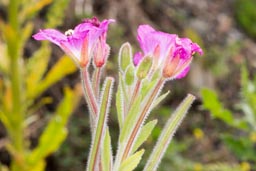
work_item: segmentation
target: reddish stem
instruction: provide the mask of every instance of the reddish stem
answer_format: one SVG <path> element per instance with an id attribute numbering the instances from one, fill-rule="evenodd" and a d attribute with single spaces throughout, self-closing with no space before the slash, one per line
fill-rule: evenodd
<path id="1" fill-rule="evenodd" d="M 89 76 L 88 73 L 87 68 L 83 68 L 82 70 L 81 68 L 82 78 L 83 87 L 84 91 L 86 100 L 89 106 L 89 108 L 92 114 L 93 118 L 94 121 L 97 116 L 98 112 L 98 105 L 95 97 L 92 92 L 93 92 L 92 89 L 91 84 L 89 80 Z"/>
<path id="2" fill-rule="evenodd" d="M 127 109 L 127 114 L 128 112 L 133 104 L 133 103 L 137 96 L 140 88 L 141 82 L 141 80 L 137 80 L 133 93 L 132 97 L 129 103 L 129 105 Z"/>
<path id="3" fill-rule="evenodd" d="M 144 120 L 148 110 L 149 110 L 150 107 L 157 94 L 161 87 L 164 81 L 164 80 L 162 77 L 158 82 L 148 100 L 148 101 L 143 109 L 141 114 L 139 118 L 137 123 L 136 123 L 135 127 L 132 132 L 132 133 L 129 138 L 127 145 L 126 145 L 122 159 L 123 162 L 125 158 L 126 159 L 129 154 L 130 151 L 136 136 L 138 132 L 140 127 Z"/>

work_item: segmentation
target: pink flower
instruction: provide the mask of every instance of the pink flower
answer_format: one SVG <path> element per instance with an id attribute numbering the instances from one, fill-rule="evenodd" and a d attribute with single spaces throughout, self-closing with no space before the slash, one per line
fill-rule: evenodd
<path id="1" fill-rule="evenodd" d="M 140 25 L 138 29 L 138 34 L 137 38 L 143 53 L 139 52 L 135 53 L 133 61 L 135 66 L 137 66 L 143 58 L 145 56 L 151 56 L 153 59 L 153 68 L 155 69 L 159 68 L 162 69 L 162 75 L 166 78 L 175 79 L 179 79 L 185 77 L 189 70 L 189 65 L 192 60 L 194 54 L 197 52 L 202 56 L 203 51 L 197 44 L 192 42 L 189 38 L 180 38 L 175 34 L 170 34 L 154 30 L 151 26 L 147 25 Z"/>
<path id="2" fill-rule="evenodd" d="M 105 50 L 106 48 L 97 49 L 99 43 L 103 47 L 109 47 L 106 43 L 106 35 L 108 28 L 109 23 L 114 22 L 114 19 L 104 20 L 101 23 L 95 16 L 94 18 L 85 20 L 80 24 L 75 27 L 74 30 L 68 30 L 64 34 L 54 29 L 47 29 L 41 30 L 36 34 L 32 37 L 37 40 L 48 40 L 57 45 L 67 54 L 72 58 L 79 67 L 86 67 L 94 53 L 98 50 Z M 106 58 L 105 56 L 101 56 L 101 58 Z M 102 54 L 106 54 L 104 51 Z"/>

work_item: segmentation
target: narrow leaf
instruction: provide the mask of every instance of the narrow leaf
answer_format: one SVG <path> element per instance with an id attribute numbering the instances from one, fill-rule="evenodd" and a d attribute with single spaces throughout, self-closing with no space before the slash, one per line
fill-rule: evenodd
<path id="1" fill-rule="evenodd" d="M 43 44 L 41 48 L 34 53 L 32 57 L 28 59 L 26 66 L 26 75 L 25 80 L 26 78 L 27 94 L 28 98 L 33 99 L 35 98 L 37 94 L 36 90 L 39 82 L 41 80 L 47 69 L 49 59 L 51 51 L 47 45 L 45 44 Z"/>
<path id="2" fill-rule="evenodd" d="M 53 1 L 51 0 L 40 0 L 32 3 L 28 3 L 27 6 L 25 6 L 24 10 L 21 11 L 20 17 L 23 22 L 25 22 L 23 21 L 31 17 L 32 17 L 38 12 L 45 6 L 51 3 Z"/>
<path id="3" fill-rule="evenodd" d="M 135 101 L 131 107 L 131 109 L 128 113 L 126 118 L 125 119 L 123 126 L 123 128 L 120 133 L 120 140 L 119 140 L 122 144 L 122 142 L 126 142 L 126 140 L 129 136 L 131 134 L 132 130 L 137 122 L 136 122 L 139 116 L 138 115 L 140 114 L 139 109 L 140 111 L 141 96 L 139 95 L 135 100 Z"/>
<path id="4" fill-rule="evenodd" d="M 94 171 L 100 169 L 96 167 L 100 166 L 99 165 L 100 155 L 100 150 L 103 143 L 104 137 L 103 137 L 106 130 L 107 124 L 107 120 L 110 103 L 112 91 L 113 81 L 114 81 L 113 78 L 107 77 L 105 81 L 105 82 L 101 98 L 101 102 L 99 110 L 99 112 L 96 122 L 96 129 L 93 134 L 92 145 L 89 156 L 87 170 L 90 171 Z"/>
<path id="5" fill-rule="evenodd" d="M 144 169 L 144 171 L 156 171 L 157 168 L 166 150 L 172 139 L 172 138 L 178 127 L 182 121 L 195 98 L 193 95 L 188 94 L 186 98 L 183 101 L 178 107 L 172 115 L 168 120 L 164 127 L 164 128 L 159 138 L 158 137 L 158 141 L 152 152 Z"/>
<path id="6" fill-rule="evenodd" d="M 170 92 L 171 91 L 167 91 L 167 92 L 158 97 L 154 102 L 152 106 L 152 109 L 156 107 L 160 102 L 161 104 L 161 101 L 165 99 Z"/>
<path id="7" fill-rule="evenodd" d="M 0 120 L 8 130 L 11 130 L 11 126 L 10 119 L 7 114 L 6 114 L 2 111 L 0 109 Z"/>
<path id="8" fill-rule="evenodd" d="M 124 105 L 127 101 L 128 102 L 129 97 L 128 96 L 128 91 L 127 93 L 128 88 L 126 87 L 125 80 L 124 76 L 121 75 L 121 73 L 119 73 L 119 78 L 121 82 L 121 84 L 124 100 Z"/>
<path id="9" fill-rule="evenodd" d="M 119 171 L 120 166 L 125 148 L 129 140 L 127 139 L 129 138 L 136 123 L 139 117 L 138 115 L 140 114 L 139 110 L 140 110 L 141 97 L 140 95 L 134 100 L 136 101 L 132 104 L 131 109 L 128 113 L 127 116 L 124 121 L 122 129 L 120 130 L 118 146 L 118 150 L 115 158 L 114 169 L 112 170 L 116 171 Z"/>
<path id="10" fill-rule="evenodd" d="M 118 122 L 120 130 L 121 130 L 122 126 L 123 126 L 124 118 L 124 99 L 123 94 L 122 87 L 121 83 L 122 84 L 120 79 L 119 78 L 118 90 L 117 88 L 116 99 L 116 104 L 117 114 Z"/>
<path id="11" fill-rule="evenodd" d="M 111 140 L 109 132 L 109 130 L 107 127 L 106 132 L 104 138 L 104 140 L 102 150 L 101 160 L 102 162 L 102 171 L 112 171 L 112 154 L 111 149 L 112 151 L 111 144 Z"/>
<path id="12" fill-rule="evenodd" d="M 144 79 L 142 83 L 141 93 L 140 93 L 142 96 L 142 98 L 143 100 L 156 85 L 159 79 L 155 79 L 151 80 Z"/>
<path id="13" fill-rule="evenodd" d="M 7 53 L 7 49 L 6 44 L 5 44 L 1 42 L 0 43 L 0 53 L 1 51 L 0 59 L 1 63 L 0 61 L 0 68 L 1 74 L 6 75 L 7 75 L 7 74 L 9 71 L 8 66 L 9 68 L 10 63 L 9 65 L 10 59 L 8 57 Z M 0 24 L 0 31 L 1 29 L 1 22 Z"/>
<path id="14" fill-rule="evenodd" d="M 61 144 L 64 140 L 67 134 L 66 124 L 72 112 L 78 103 L 80 99 L 81 95 L 81 93 L 79 90 L 75 91 L 71 91 L 70 89 L 65 89 L 65 93 L 64 98 L 58 106 L 55 116 L 53 117 L 47 126 L 42 134 L 39 139 L 39 145 L 32 151 L 28 157 L 28 161 L 31 165 L 35 165 L 47 156 L 58 149 Z"/>
<path id="15" fill-rule="evenodd" d="M 37 96 L 41 94 L 43 92 L 48 88 L 67 75 L 72 73 L 76 71 L 77 69 L 77 68 L 73 62 L 70 58 L 64 55 L 64 56 L 60 58 L 60 59 L 51 69 L 47 74 L 44 80 L 41 81 L 37 86 L 37 91 L 35 91 L 36 95 Z M 66 69 L 63 69 L 64 68 Z"/>
<path id="16" fill-rule="evenodd" d="M 63 23 L 64 19 L 66 13 L 64 12 L 66 8 L 67 8 L 70 1 L 71 0 L 52 0 L 53 2 L 49 8 L 48 12 L 47 13 L 47 22 L 46 22 L 44 27 L 47 28 L 54 28 L 61 25 Z"/>
<path id="17" fill-rule="evenodd" d="M 141 159 L 143 154 L 144 154 L 144 149 L 142 149 L 131 156 L 127 158 L 127 159 L 122 162 L 121 166 L 119 171 L 132 171 L 136 168 L 139 163 Z"/>
<path id="18" fill-rule="evenodd" d="M 203 101 L 203 107 L 211 112 L 213 118 L 216 118 L 221 120 L 230 125 L 232 125 L 234 121 L 234 118 L 231 112 L 231 111 L 228 110 L 224 108 L 224 107 L 219 100 L 218 97 L 217 93 L 212 90 L 204 88 L 204 89 L 201 90 L 201 93 Z"/>
<path id="19" fill-rule="evenodd" d="M 150 135 L 152 131 L 157 123 L 157 120 L 154 120 L 149 122 L 143 126 L 139 135 L 138 136 L 137 140 L 136 140 L 132 150 L 132 153 L 134 153 L 147 139 Z"/>

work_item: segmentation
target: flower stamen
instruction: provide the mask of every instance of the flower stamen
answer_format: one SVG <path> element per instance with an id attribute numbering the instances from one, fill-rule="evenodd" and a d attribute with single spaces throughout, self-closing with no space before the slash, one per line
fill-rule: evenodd
<path id="1" fill-rule="evenodd" d="M 66 36 L 72 36 L 74 34 L 74 30 L 72 29 L 70 29 L 68 30 L 64 33 Z"/>

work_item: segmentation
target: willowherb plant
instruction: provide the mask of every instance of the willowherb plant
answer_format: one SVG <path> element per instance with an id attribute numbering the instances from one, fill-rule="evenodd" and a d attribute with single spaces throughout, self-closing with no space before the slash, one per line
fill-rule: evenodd
<path id="1" fill-rule="evenodd" d="M 112 154 L 110 132 L 107 123 L 112 96 L 114 78 L 110 77 L 106 77 L 103 84 L 102 91 L 99 90 L 101 86 L 101 74 L 109 55 L 110 48 L 106 41 L 108 25 L 115 21 L 112 19 L 100 21 L 96 17 L 85 20 L 77 26 L 73 30 L 69 30 L 63 34 L 56 30 L 52 29 L 41 30 L 33 36 L 37 40 L 49 40 L 64 50 L 75 62 L 81 72 L 81 78 L 83 85 L 84 93 L 90 112 L 90 119 L 92 138 L 92 143 L 87 164 L 87 171 L 131 171 L 135 169 L 144 153 L 144 149 L 138 149 L 146 140 L 157 123 L 157 119 L 146 123 L 146 119 L 154 107 L 156 106 L 168 95 L 169 91 L 160 95 L 162 88 L 166 82 L 170 80 L 183 78 L 189 72 L 189 66 L 196 52 L 202 55 L 202 50 L 198 45 L 187 38 L 180 38 L 174 34 L 170 34 L 157 31 L 148 25 L 141 25 L 138 29 L 138 39 L 142 52 L 137 52 L 133 57 L 130 43 L 126 43 L 121 46 L 119 53 L 119 76 L 118 85 L 115 102 L 117 111 L 119 128 L 120 128 L 118 143 L 118 149 L 114 158 Z M 175 132 L 193 101 L 195 97 L 189 94 L 178 107 L 167 122 L 144 168 L 144 171 L 151 171 L 156 170 Z M 93 73 L 89 72 L 88 68 L 91 62 L 93 63 Z"/>

